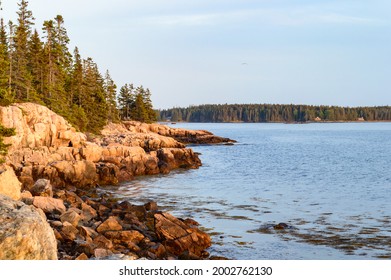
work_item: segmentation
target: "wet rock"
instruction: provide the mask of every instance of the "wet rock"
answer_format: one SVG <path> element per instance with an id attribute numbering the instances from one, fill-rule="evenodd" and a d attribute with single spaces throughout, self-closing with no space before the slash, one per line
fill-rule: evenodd
<path id="1" fill-rule="evenodd" d="M 82 225 L 79 229 L 79 232 L 82 237 L 87 241 L 92 241 L 92 239 L 93 239 L 99 235 L 96 231 L 89 227 L 83 226 Z"/>
<path id="2" fill-rule="evenodd" d="M 83 202 L 81 205 L 81 209 L 82 211 L 81 215 L 81 219 L 83 222 L 87 222 L 97 217 L 97 212 L 94 208 L 87 204 Z"/>
<path id="3" fill-rule="evenodd" d="M 104 234 L 107 238 L 111 240 L 116 244 L 122 244 L 127 242 L 131 242 L 137 245 L 140 241 L 144 239 L 144 235 L 139 232 L 135 230 L 128 230 L 124 231 L 118 230 L 120 231 L 106 231 Z"/>
<path id="4" fill-rule="evenodd" d="M 75 251 L 81 254 L 86 254 L 89 258 L 93 256 L 94 255 L 94 251 L 96 248 L 96 246 L 91 242 L 78 242 Z"/>
<path id="5" fill-rule="evenodd" d="M 65 241 L 74 241 L 79 233 L 78 229 L 74 226 L 71 224 L 67 222 L 64 222 L 60 232 Z"/>
<path id="6" fill-rule="evenodd" d="M 98 235 L 98 236 L 94 238 L 93 243 L 97 248 L 112 249 L 113 247 L 113 242 L 104 236 L 102 235 Z"/>
<path id="7" fill-rule="evenodd" d="M 42 209 L 45 213 L 56 213 L 61 214 L 67 211 L 64 204 L 62 200 L 48 197 L 44 197 L 36 196 L 33 201 L 33 205 L 38 208 Z"/>
<path id="8" fill-rule="evenodd" d="M 201 231 L 197 228 L 191 228 L 187 225 L 178 219 L 171 215 L 167 213 L 160 214 L 155 214 L 155 231 L 159 239 L 161 239 L 163 244 L 168 252 L 178 256 L 184 252 L 187 251 L 201 257 L 202 251 L 211 246 L 211 240 L 209 236 L 205 233 Z"/>
<path id="9" fill-rule="evenodd" d="M 110 217 L 97 227 L 97 232 L 99 233 L 103 233 L 107 231 L 120 231 L 123 229 L 121 225 L 117 220 L 115 217 Z"/>
<path id="10" fill-rule="evenodd" d="M 196 221 L 192 219 L 188 218 L 182 221 L 187 225 L 192 226 L 199 226 L 199 223 Z"/>
<path id="11" fill-rule="evenodd" d="M 108 215 L 110 213 L 110 209 L 107 207 L 101 204 L 98 207 L 98 213 L 100 217 L 104 217 Z"/>
<path id="12" fill-rule="evenodd" d="M 133 252 L 137 252 L 141 251 L 141 248 L 137 245 L 134 243 L 130 241 L 127 241 L 123 243 L 126 247 L 127 248 Z"/>
<path id="13" fill-rule="evenodd" d="M 57 242 L 53 231 L 47 222 L 44 214 L 38 209 L 26 205 L 22 202 L 13 200 L 6 196 L 0 194 L 0 259 L 5 260 L 50 260 L 57 259 Z"/>
<path id="14" fill-rule="evenodd" d="M 56 195 L 57 197 L 62 200 L 66 203 L 71 207 L 80 208 L 83 202 L 83 201 L 78 195 L 71 191 L 60 191 L 56 193 Z"/>
<path id="15" fill-rule="evenodd" d="M 60 219 L 62 223 L 67 222 L 69 222 L 72 226 L 77 227 L 79 222 L 81 218 L 79 214 L 72 210 L 68 210 L 68 211 L 61 215 L 60 218 Z"/>
<path id="16" fill-rule="evenodd" d="M 40 196 L 49 197 L 53 197 L 53 193 L 52 186 L 49 180 L 45 179 L 40 179 L 36 181 L 30 191 L 33 196 Z"/>
<path id="17" fill-rule="evenodd" d="M 208 259 L 211 260 L 230 260 L 228 258 L 221 256 L 212 256 Z"/>
<path id="18" fill-rule="evenodd" d="M 275 225 L 272 227 L 276 230 L 282 230 L 290 228 L 290 226 L 288 224 L 284 223 L 280 223 Z"/>
<path id="19" fill-rule="evenodd" d="M 159 244 L 154 244 L 154 245 L 148 248 L 148 251 L 154 254 L 158 259 L 162 259 L 166 257 L 167 256 L 167 252 L 165 247 L 162 244 L 158 243 Z"/>
<path id="20" fill-rule="evenodd" d="M 147 211 L 158 211 L 158 206 L 156 202 L 152 201 L 149 202 L 144 205 L 144 206 Z"/>
<path id="21" fill-rule="evenodd" d="M 141 221 L 145 221 L 146 219 L 147 212 L 144 206 L 135 205 L 131 205 L 131 204 L 127 202 L 125 210 L 133 214 Z M 124 204 L 122 202 L 121 204 L 122 208 Z"/>

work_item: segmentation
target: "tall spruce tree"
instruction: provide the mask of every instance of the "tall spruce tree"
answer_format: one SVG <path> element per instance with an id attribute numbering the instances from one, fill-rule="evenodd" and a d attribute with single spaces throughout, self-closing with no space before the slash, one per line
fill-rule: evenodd
<path id="1" fill-rule="evenodd" d="M 8 88 L 9 82 L 9 70 L 10 64 L 9 60 L 8 41 L 3 18 L 1 18 L 0 27 L 0 105 L 4 106 L 9 104 L 13 102 L 14 97 L 11 92 Z"/>
<path id="2" fill-rule="evenodd" d="M 43 44 L 40 38 L 39 34 L 37 30 L 35 30 L 28 45 L 28 58 L 29 56 L 28 65 L 28 69 L 31 74 L 32 84 L 34 95 L 30 95 L 29 101 L 39 102 L 38 103 L 42 102 L 44 91 L 44 71 Z"/>
<path id="3" fill-rule="evenodd" d="M 77 47 L 75 47 L 74 52 L 74 56 L 73 63 L 71 68 L 70 77 L 70 81 L 69 92 L 70 96 L 69 98 L 71 102 L 72 105 L 76 105 L 80 107 L 82 106 L 83 92 L 82 93 L 83 87 L 83 63 L 79 51 Z"/>
<path id="4" fill-rule="evenodd" d="M 119 120 L 119 116 L 116 101 L 116 91 L 117 87 L 110 75 L 108 70 L 107 70 L 105 75 L 104 84 L 105 95 L 107 106 L 108 111 L 107 114 L 108 120 L 112 122 L 116 122 Z"/>
<path id="5" fill-rule="evenodd" d="M 34 18 L 31 11 L 28 8 L 28 1 L 22 0 L 18 4 L 19 8 L 18 15 L 18 19 L 13 42 L 14 46 L 14 53 L 12 57 L 14 66 L 13 77 L 15 91 L 17 99 L 22 100 L 29 100 L 30 92 L 33 88 L 32 87 L 32 79 L 31 74 L 28 69 L 28 42 L 30 38 Z"/>
<path id="6" fill-rule="evenodd" d="M 146 122 L 153 122 L 157 121 L 157 114 L 155 110 L 153 108 L 151 97 L 151 93 L 149 89 L 147 88 L 142 94 L 145 108 L 147 116 Z"/>
<path id="7" fill-rule="evenodd" d="M 118 98 L 118 102 L 121 120 L 127 120 L 131 118 L 131 112 L 134 106 L 135 101 L 134 88 L 133 84 L 126 84 L 120 88 L 120 90 Z"/>
<path id="8" fill-rule="evenodd" d="M 99 133 L 100 129 L 106 124 L 107 120 L 107 106 L 103 82 L 103 79 L 101 75 L 95 62 L 91 58 L 87 58 L 87 59 L 83 61 L 83 90 L 84 95 L 82 107 L 87 117 L 88 121 L 87 129 L 92 132 Z"/>

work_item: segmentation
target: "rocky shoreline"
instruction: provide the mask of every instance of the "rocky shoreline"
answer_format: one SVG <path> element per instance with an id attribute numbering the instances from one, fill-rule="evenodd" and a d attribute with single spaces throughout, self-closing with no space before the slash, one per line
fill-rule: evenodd
<path id="1" fill-rule="evenodd" d="M 4 140 L 10 144 L 9 152 L 0 174 L 0 259 L 137 259 L 141 258 L 154 259 L 204 259 L 209 257 L 205 250 L 211 245 L 210 236 L 198 229 L 196 221 L 188 219 L 183 220 L 158 210 L 156 201 L 142 205 L 133 205 L 98 194 L 95 187 L 99 185 L 111 185 L 130 180 L 139 175 L 165 174 L 176 168 L 197 168 L 202 164 L 197 154 L 185 146 L 189 143 L 203 144 L 232 143 L 233 140 L 216 136 L 206 131 L 190 131 L 157 124 L 147 124 L 129 121 L 124 123 L 107 125 L 100 136 L 89 135 L 78 132 L 62 118 L 43 106 L 31 103 L 22 103 L 0 108 L 0 119 L 4 127 L 14 127 L 17 134 Z M 33 240 L 35 235 L 27 236 L 23 232 L 24 227 L 33 227 L 38 236 L 47 236 L 45 242 Z M 19 220 L 18 216 L 29 217 Z M 21 208 L 26 214 L 20 214 Z M 53 253 L 54 247 L 59 249 Z"/>

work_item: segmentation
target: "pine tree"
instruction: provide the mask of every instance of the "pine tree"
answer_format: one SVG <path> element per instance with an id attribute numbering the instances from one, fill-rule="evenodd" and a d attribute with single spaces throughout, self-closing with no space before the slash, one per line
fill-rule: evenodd
<path id="1" fill-rule="evenodd" d="M 148 88 L 144 91 L 143 92 L 143 96 L 144 106 L 146 111 L 147 117 L 146 122 L 153 122 L 157 121 L 157 115 L 154 109 L 153 108 L 151 97 L 151 93 L 149 89 Z"/>
<path id="2" fill-rule="evenodd" d="M 31 91 L 35 94 L 30 94 L 28 101 L 42 102 L 44 89 L 44 75 L 43 52 L 43 44 L 41 40 L 37 30 L 35 30 L 29 42 L 28 49 L 28 68 L 31 75 L 31 79 L 33 91 Z"/>
<path id="3" fill-rule="evenodd" d="M 54 71 L 55 63 L 53 54 L 54 42 L 54 24 L 52 20 L 48 20 L 50 21 L 45 21 L 43 25 L 44 25 L 43 30 L 45 34 L 46 41 L 44 47 L 44 66 L 45 64 L 43 89 L 44 91 L 44 99 L 45 105 L 46 103 L 50 109 L 53 96 L 54 78 Z"/>
<path id="4" fill-rule="evenodd" d="M 131 112 L 131 119 L 142 122 L 148 122 L 148 116 L 147 111 L 145 107 L 145 103 L 144 102 L 142 93 L 140 92 L 140 88 L 137 88 L 136 90 L 134 106 L 133 110 Z"/>
<path id="5" fill-rule="evenodd" d="M 133 84 L 125 84 L 125 85 L 121 87 L 118 98 L 119 108 L 121 119 L 126 120 L 130 119 L 131 115 L 131 112 L 134 106 L 135 101 L 134 88 Z"/>
<path id="6" fill-rule="evenodd" d="M 28 41 L 31 35 L 31 28 L 33 24 L 34 26 L 32 12 L 28 8 L 28 1 L 22 0 L 18 4 L 19 8 L 18 15 L 18 23 L 16 27 L 14 38 L 14 52 L 13 57 L 14 65 L 13 78 L 16 95 L 16 98 L 20 100 L 29 100 L 30 89 L 32 91 L 32 78 L 30 73 L 28 70 Z"/>
<path id="7" fill-rule="evenodd" d="M 10 64 L 9 59 L 8 45 L 7 34 L 5 28 L 4 21 L 5 20 L 1 19 L 0 28 L 0 105 L 4 106 L 8 105 L 13 102 L 14 97 L 13 96 L 8 88 L 9 80 L 9 68 Z"/>
<path id="8" fill-rule="evenodd" d="M 82 106 L 88 120 L 87 130 L 98 134 L 106 123 L 107 119 L 107 105 L 105 97 L 105 93 L 103 84 L 103 80 L 96 64 L 91 58 L 87 58 L 87 59 L 83 61 L 83 88 L 84 98 Z"/>
<path id="9" fill-rule="evenodd" d="M 15 96 L 13 86 L 13 80 L 12 78 L 14 74 L 14 65 L 13 60 L 15 51 L 14 46 L 14 38 L 15 26 L 12 21 L 9 21 L 8 25 L 9 29 L 9 38 L 8 45 L 9 63 L 8 86 L 8 94 L 14 96 Z"/>
<path id="10" fill-rule="evenodd" d="M 116 89 L 117 87 L 111 77 L 108 70 L 107 69 L 104 82 L 104 86 L 106 101 L 108 110 L 107 117 L 108 115 L 108 120 L 112 122 L 116 122 L 120 119 L 119 118 L 116 101 Z"/>
<path id="11" fill-rule="evenodd" d="M 153 122 L 157 120 L 157 114 L 153 108 L 151 98 L 151 93 L 149 89 L 145 90 L 143 86 L 140 86 L 134 89 L 133 84 L 125 84 L 120 90 L 118 98 L 118 102 L 121 119 L 125 120 L 130 119 L 148 123 Z"/>
<path id="12" fill-rule="evenodd" d="M 71 67 L 71 54 L 69 53 L 67 45 L 69 41 L 66 31 L 63 25 L 64 23 L 62 16 L 58 15 L 55 19 L 55 21 L 52 20 L 44 22 L 44 30 L 46 34 L 46 41 L 44 51 L 44 56 L 47 66 L 45 71 L 47 84 L 46 91 L 45 102 L 52 110 L 65 116 L 70 114 L 69 109 L 72 105 L 69 101 L 69 97 L 65 91 L 66 87 L 70 82 L 68 78 Z"/>
<path id="13" fill-rule="evenodd" d="M 72 105 L 74 104 L 80 106 L 82 106 L 83 93 L 82 91 L 83 87 L 83 65 L 81 57 L 79 51 L 77 47 L 75 47 L 74 54 L 74 59 L 73 64 L 71 68 L 70 79 L 70 84 L 69 88 L 70 100 Z"/>

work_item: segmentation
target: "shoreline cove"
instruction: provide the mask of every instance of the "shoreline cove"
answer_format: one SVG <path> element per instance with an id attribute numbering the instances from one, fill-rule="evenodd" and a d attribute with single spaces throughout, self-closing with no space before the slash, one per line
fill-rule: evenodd
<path id="1" fill-rule="evenodd" d="M 176 169 L 195 169 L 202 165 L 197 154 L 185 145 L 232 143 L 236 141 L 226 138 L 218 137 L 205 130 L 183 130 L 156 124 L 148 124 L 130 121 L 107 125 L 102 131 L 102 135 L 97 137 L 78 132 L 62 118 L 43 106 L 31 103 L 21 103 L 0 108 L 1 123 L 6 127 L 15 128 L 16 135 L 4 139 L 10 146 L 1 173 L 8 175 L 0 178 L 0 191 L 11 197 L 46 219 L 41 224 L 52 238 L 49 248 L 38 246 L 34 236 L 25 238 L 28 245 L 21 249 L 17 239 L 19 228 L 7 229 L 8 222 L 17 221 L 19 213 L 18 208 L 1 213 L 1 219 L 5 221 L 0 228 L 0 247 L 2 252 L 0 259 L 45 259 L 39 252 L 50 250 L 53 257 L 53 242 L 58 244 L 58 258 L 63 260 L 72 259 L 204 259 L 212 258 L 223 259 L 222 257 L 212 257 L 205 251 L 211 244 L 209 235 L 200 230 L 197 222 L 191 219 L 179 219 L 166 212 L 159 211 L 157 204 L 154 200 L 142 205 L 131 204 L 96 192 L 96 188 L 132 180 L 137 176 L 146 175 L 167 174 Z M 7 185 L 11 177 L 15 182 L 11 189 L 2 188 Z M 8 198 L 0 196 L 0 205 L 4 205 Z M 14 216 L 8 216 L 7 212 L 12 212 Z"/>

